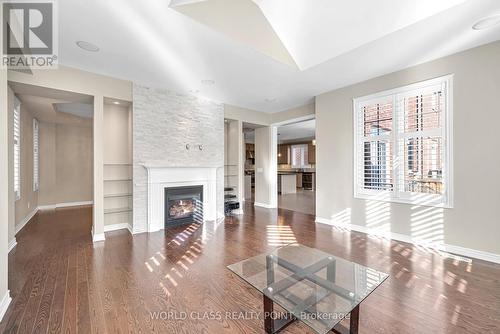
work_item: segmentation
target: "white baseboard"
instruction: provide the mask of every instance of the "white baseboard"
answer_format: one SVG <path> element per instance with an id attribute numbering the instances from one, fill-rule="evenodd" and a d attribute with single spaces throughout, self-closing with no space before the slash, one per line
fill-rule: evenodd
<path id="1" fill-rule="evenodd" d="M 498 254 L 482 251 L 477 250 L 463 247 L 454 245 L 450 245 L 444 244 L 444 251 L 449 253 L 461 255 L 469 257 L 483 260 L 495 263 L 500 264 L 500 254 Z"/>
<path id="2" fill-rule="evenodd" d="M 93 232 L 92 236 L 92 240 L 95 244 L 95 242 L 105 241 L 105 235 L 104 233 L 100 233 L 94 234 Z"/>
<path id="3" fill-rule="evenodd" d="M 133 227 L 129 224 L 127 224 L 127 228 L 131 235 L 133 235 L 134 234 L 133 229 Z"/>
<path id="4" fill-rule="evenodd" d="M 25 217 L 18 223 L 15 226 L 15 234 L 17 234 L 35 215 L 38 212 L 39 208 L 37 207 Z"/>
<path id="5" fill-rule="evenodd" d="M 104 232 L 116 231 L 117 230 L 125 229 L 129 230 L 130 228 L 128 223 L 119 223 L 121 224 L 117 224 L 105 225 L 104 228 Z"/>
<path id="6" fill-rule="evenodd" d="M 54 204 L 50 205 L 46 205 L 38 206 L 38 209 L 41 210 L 53 210 L 58 208 L 73 207 L 80 206 L 84 206 L 93 205 L 93 201 L 81 201 L 79 202 L 67 202 Z"/>
<path id="7" fill-rule="evenodd" d="M 142 233 L 146 233 L 151 232 L 146 229 L 148 228 L 144 229 L 145 228 L 141 229 L 135 228 L 131 226 L 129 227 L 131 231 L 131 232 L 133 235 Z M 153 232 L 157 232 L 155 231 L 150 231 Z M 158 231 L 161 229 L 157 230 Z"/>
<path id="8" fill-rule="evenodd" d="M 0 302 L 0 321 L 1 321 L 7 310 L 10 303 L 12 299 L 10 296 L 10 293 L 8 289 Z"/>
<path id="9" fill-rule="evenodd" d="M 56 209 L 56 205 L 40 205 L 39 207 L 38 205 L 38 210 L 44 211 L 47 210 L 54 210 Z"/>
<path id="10" fill-rule="evenodd" d="M 8 248 L 8 252 L 9 254 L 11 250 L 17 245 L 17 241 L 15 237 L 13 239 L 9 241 Z"/>
<path id="11" fill-rule="evenodd" d="M 433 249 L 447 253 L 456 254 L 458 255 L 487 261 L 500 264 L 500 254 L 498 254 L 482 251 L 472 249 L 454 245 L 445 244 L 435 245 L 423 243 L 421 240 L 416 240 L 408 235 L 391 232 L 382 232 L 378 230 L 368 228 L 364 226 L 352 224 L 339 223 L 326 218 L 316 217 L 315 221 L 318 223 L 334 226 L 368 234 L 413 244 Z"/>
<path id="12" fill-rule="evenodd" d="M 273 209 L 277 207 L 269 204 L 268 204 L 256 202 L 254 202 L 254 206 L 266 208 L 271 209 Z"/>
<path id="13" fill-rule="evenodd" d="M 86 206 L 93 205 L 93 201 L 81 201 L 79 202 L 75 202 L 57 203 L 56 205 L 56 209 L 59 208 L 71 207 L 82 206 Z"/>

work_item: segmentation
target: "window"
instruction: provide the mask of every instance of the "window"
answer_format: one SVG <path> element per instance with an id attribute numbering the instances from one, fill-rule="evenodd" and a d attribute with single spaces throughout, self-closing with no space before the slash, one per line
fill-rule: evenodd
<path id="1" fill-rule="evenodd" d="M 21 194 L 20 189 L 21 179 L 20 181 L 21 159 L 21 130 L 20 123 L 21 119 L 20 110 L 20 101 L 15 97 L 14 106 L 13 128 L 14 144 L 14 187 L 15 199 L 19 201 Z"/>
<path id="2" fill-rule="evenodd" d="M 423 205 L 452 207 L 452 167 L 451 163 L 452 145 L 451 131 L 452 117 L 452 76 L 447 76 L 356 99 L 354 100 L 355 160 L 354 180 L 355 198 L 376 199 Z"/>
<path id="3" fill-rule="evenodd" d="M 292 168 L 302 168 L 306 167 L 307 164 L 308 166 L 308 145 L 306 144 L 301 144 L 299 145 L 292 145 L 291 148 L 291 162 Z"/>
<path id="4" fill-rule="evenodd" d="M 37 119 L 33 119 L 33 191 L 35 192 L 39 190 L 39 125 Z"/>

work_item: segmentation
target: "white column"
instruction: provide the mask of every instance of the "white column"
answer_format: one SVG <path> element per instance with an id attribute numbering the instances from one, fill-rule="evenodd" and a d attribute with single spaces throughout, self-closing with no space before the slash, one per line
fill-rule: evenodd
<path id="1" fill-rule="evenodd" d="M 102 95 L 94 95 L 94 102 L 93 127 L 93 159 L 94 178 L 93 219 L 92 237 L 94 242 L 105 240 L 104 229 L 104 217 L 103 176 L 103 129 L 104 103 Z"/>
<path id="2" fill-rule="evenodd" d="M 243 132 L 243 122 L 240 120 L 237 121 L 237 131 L 238 135 L 237 139 L 238 147 L 237 155 L 238 167 L 238 200 L 240 203 L 240 208 L 239 213 L 243 215 L 243 203 L 245 200 L 244 186 L 245 174 L 245 157 L 246 151 Z"/>
<path id="3" fill-rule="evenodd" d="M 263 127 L 255 129 L 255 201 L 254 205 L 269 208 L 277 208 L 277 129 L 274 125 L 269 127 Z"/>
<path id="4" fill-rule="evenodd" d="M 225 168 L 229 174 L 236 174 L 227 180 L 230 186 L 235 186 L 237 190 L 236 197 L 241 204 L 244 199 L 244 194 L 243 190 L 244 184 L 244 174 L 243 145 L 243 134 L 242 121 L 236 120 L 230 120 L 228 124 L 227 123 L 228 128 L 226 144 L 226 164 L 231 165 Z M 242 209 L 241 209 L 234 213 L 243 213 Z"/>
<path id="5" fill-rule="evenodd" d="M 0 69 L 0 158 L 0 321 L 1 321 L 11 300 L 8 288 L 8 232 L 9 210 L 9 193 L 11 196 L 9 189 L 9 165 L 11 161 L 8 154 L 9 150 L 8 111 L 8 98 L 7 73 L 7 69 Z M 0 18 L 2 13 L 0 9 Z"/>

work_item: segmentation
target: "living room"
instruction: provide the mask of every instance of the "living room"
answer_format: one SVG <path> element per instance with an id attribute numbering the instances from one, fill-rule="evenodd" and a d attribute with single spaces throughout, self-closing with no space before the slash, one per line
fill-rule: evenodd
<path id="1" fill-rule="evenodd" d="M 500 2 L 492 0 L 396 1 L 342 3 L 329 1 L 234 0 L 106 1 L 48 1 L 32 4 L 14 0 L 2 3 L 2 65 L 0 73 L 0 333 L 123 333 L 127 332 L 178 333 L 451 333 L 500 332 L 500 227 L 496 206 L 500 201 L 496 128 L 500 96 Z"/>

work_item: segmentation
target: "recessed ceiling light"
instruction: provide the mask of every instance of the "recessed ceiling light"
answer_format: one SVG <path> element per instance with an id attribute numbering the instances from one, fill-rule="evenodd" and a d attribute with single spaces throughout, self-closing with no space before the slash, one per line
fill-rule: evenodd
<path id="1" fill-rule="evenodd" d="M 121 103 L 117 101 L 112 102 L 116 105 L 119 105 Z"/>
<path id="2" fill-rule="evenodd" d="M 91 43 L 84 41 L 77 41 L 76 43 L 78 47 L 79 47 L 84 50 L 91 52 L 97 52 L 100 50 L 99 47 Z"/>
<path id="3" fill-rule="evenodd" d="M 475 30 L 482 30 L 490 28 L 500 23 L 500 13 L 496 15 L 490 16 L 486 18 L 482 19 L 475 23 L 472 27 Z"/>
<path id="4" fill-rule="evenodd" d="M 205 80 L 201 80 L 201 82 L 203 85 L 207 85 L 210 86 L 215 85 L 215 80 L 207 79 Z"/>

